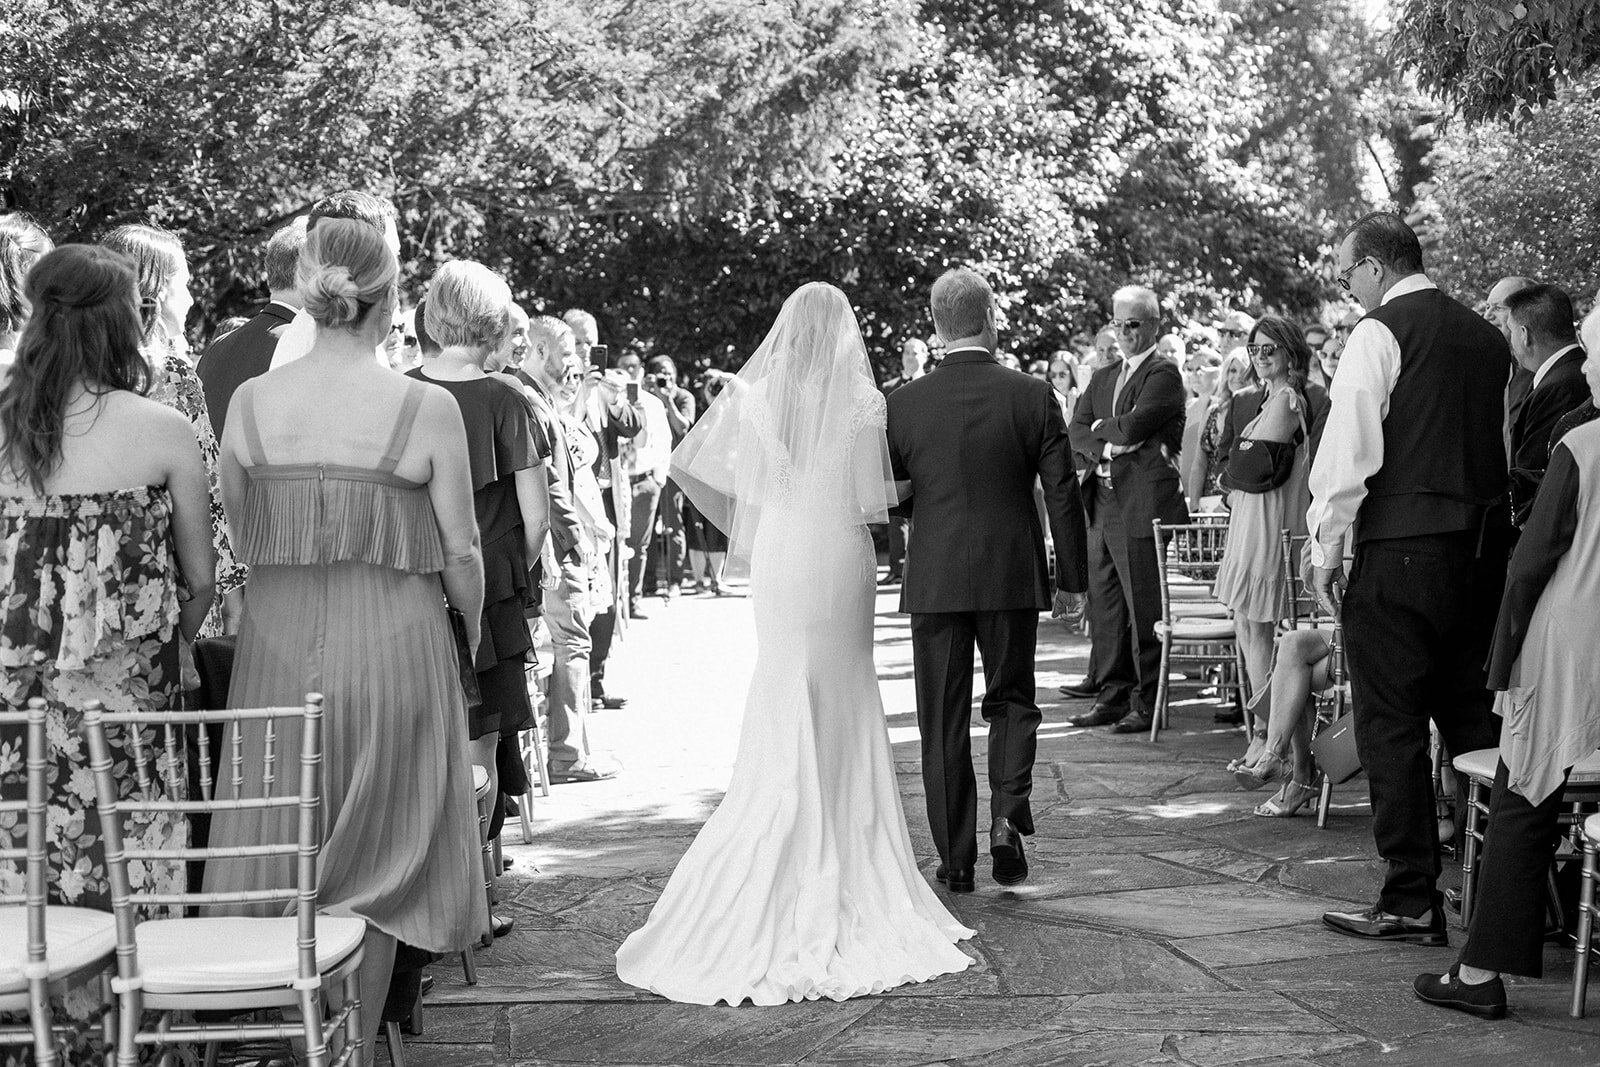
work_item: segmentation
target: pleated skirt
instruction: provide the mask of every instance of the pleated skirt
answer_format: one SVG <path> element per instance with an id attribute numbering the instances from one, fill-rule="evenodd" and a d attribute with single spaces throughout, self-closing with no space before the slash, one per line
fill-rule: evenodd
<path id="1" fill-rule="evenodd" d="M 413 574 L 360 562 L 345 562 L 324 566 L 255 566 L 251 572 L 229 701 L 230 707 L 298 706 L 307 692 L 323 693 L 322 849 L 318 890 L 319 909 L 330 914 L 359 916 L 402 941 L 433 952 L 453 953 L 472 941 L 487 924 L 464 703 L 438 574 Z M 297 813 L 292 809 L 220 813 L 213 824 L 213 846 L 295 840 Z M 291 885 L 293 856 L 212 861 L 206 873 L 207 891 Z M 278 737 L 280 788 L 298 789 L 298 724 Z M 265 733 L 259 729 L 246 733 L 245 767 L 258 766 Z"/>

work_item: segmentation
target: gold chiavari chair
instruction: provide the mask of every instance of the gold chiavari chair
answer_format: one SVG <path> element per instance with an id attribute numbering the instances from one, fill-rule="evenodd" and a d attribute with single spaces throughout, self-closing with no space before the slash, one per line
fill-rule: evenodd
<path id="1" fill-rule="evenodd" d="M 1233 618 L 1186 617 L 1175 608 L 1180 601 L 1174 590 L 1180 586 L 1200 589 L 1205 597 L 1214 600 L 1214 585 L 1225 548 L 1228 528 L 1225 522 L 1211 520 L 1169 525 L 1153 520 L 1154 542 L 1160 576 L 1161 617 L 1156 624 L 1156 632 L 1162 646 L 1156 707 L 1152 710 L 1150 740 L 1156 741 L 1167 720 L 1170 691 L 1169 673 L 1175 663 L 1217 668 L 1218 691 L 1241 703 L 1243 674 Z"/>
<path id="2" fill-rule="evenodd" d="M 303 1062 L 312 1067 L 334 1067 L 362 1061 L 360 967 L 367 924 L 361 918 L 317 915 L 317 872 L 321 845 L 322 697 L 308 693 L 304 707 L 112 713 L 93 702 L 86 707 L 83 728 L 89 744 L 112 888 L 118 974 L 112 985 L 121 1000 L 117 1067 L 136 1067 L 141 1047 L 159 1047 L 163 1065 L 177 1060 L 172 1045 L 205 1043 L 210 1061 L 218 1043 L 292 1038 L 304 1042 Z M 226 813 L 296 808 L 294 839 L 223 846 L 127 847 L 120 820 L 123 812 L 165 812 L 178 819 L 200 812 L 213 815 L 213 841 Z M 223 892 L 134 891 L 128 865 L 200 861 L 210 865 L 267 857 L 292 858 L 290 884 Z M 199 797 L 189 798 L 183 732 L 221 723 L 228 780 L 217 781 L 206 744 L 198 745 Z M 179 1013 L 271 1008 L 298 1009 L 298 1020 L 230 1024 L 180 1020 Z M 112 764 L 110 730 L 117 730 L 137 784 L 132 797 L 121 797 Z M 343 1004 L 324 1018 L 323 984 L 338 984 Z M 262 917 L 217 913 L 218 909 L 272 911 L 292 903 L 292 914 Z M 260 747 L 259 778 L 246 774 L 246 739 Z M 176 918 L 141 918 L 151 909 L 175 909 Z M 292 780 L 285 765 L 298 756 L 298 783 Z M 335 1054 L 330 1045 L 342 1028 L 345 1041 Z M 158 1013 L 158 1024 L 143 1025 L 144 1012 Z"/>
<path id="3" fill-rule="evenodd" d="M 28 1014 L 28 1026 L 0 1026 L 0 1045 L 31 1046 L 34 1065 L 52 1067 L 59 1063 L 49 997 L 98 970 L 108 974 L 117 944 L 111 915 L 92 909 L 46 904 L 49 876 L 46 844 L 49 746 L 46 727 L 47 703 L 34 697 L 24 710 L 0 710 L 0 727 L 22 727 L 26 777 L 25 799 L 0 801 L 0 825 L 21 825 L 23 847 L 0 847 L 0 864 L 20 864 L 23 872 L 23 892 L 0 892 L 0 1012 Z M 108 1021 L 107 1043 L 115 1038 Z"/>

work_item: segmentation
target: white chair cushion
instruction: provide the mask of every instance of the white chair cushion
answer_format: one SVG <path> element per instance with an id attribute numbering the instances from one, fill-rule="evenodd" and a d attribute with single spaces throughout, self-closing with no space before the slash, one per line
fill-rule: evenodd
<path id="1" fill-rule="evenodd" d="M 1473 751 L 1454 758 L 1451 763 L 1455 770 L 1470 777 L 1492 782 L 1495 776 L 1499 760 L 1499 749 L 1495 747 Z"/>
<path id="2" fill-rule="evenodd" d="M 1595 785 L 1600 784 L 1600 750 L 1579 762 L 1574 766 L 1568 780 L 1568 785 Z"/>
<path id="3" fill-rule="evenodd" d="M 286 987 L 297 979 L 297 919 L 291 918 L 205 917 L 147 921 L 136 927 L 138 963 L 146 992 L 155 994 L 235 992 Z M 326 973 L 337 966 L 362 944 L 367 928 L 364 919 L 318 915 L 316 926 L 316 953 L 319 972 Z"/>
<path id="4" fill-rule="evenodd" d="M 52 976 L 68 975 L 114 954 L 116 943 L 114 918 L 110 913 L 83 908 L 52 905 L 46 909 L 46 958 Z M 28 962 L 28 928 L 26 907 L 21 905 L 0 907 L 0 992 L 15 992 L 28 988 L 23 969 Z"/>
<path id="5" fill-rule="evenodd" d="M 1170 605 L 1170 613 L 1177 620 L 1203 619 L 1227 619 L 1229 610 L 1225 605 L 1215 602 L 1194 601 L 1196 602 L 1175 602 Z"/>
<path id="6" fill-rule="evenodd" d="M 1235 638 L 1235 625 L 1232 619 L 1215 619 L 1196 618 L 1192 619 L 1177 619 L 1170 627 L 1163 621 L 1156 621 L 1154 629 L 1158 636 L 1164 638 L 1169 636 L 1178 641 L 1201 642 L 1230 641 Z"/>
<path id="7" fill-rule="evenodd" d="M 483 766 L 474 764 L 472 768 L 473 783 L 476 796 L 480 799 L 487 795 L 489 785 L 489 773 Z"/>
<path id="8" fill-rule="evenodd" d="M 1591 844 L 1600 846 L 1600 812 L 1586 818 L 1583 824 L 1583 833 Z"/>

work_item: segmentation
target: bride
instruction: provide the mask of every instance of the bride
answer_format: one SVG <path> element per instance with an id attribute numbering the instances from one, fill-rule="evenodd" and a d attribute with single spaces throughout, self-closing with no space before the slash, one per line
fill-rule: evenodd
<path id="1" fill-rule="evenodd" d="M 916 868 L 899 796 L 872 655 L 875 559 L 867 524 L 885 521 L 895 496 L 885 436 L 885 402 L 876 388 L 855 316 L 845 294 L 831 285 L 810 282 L 789 297 L 763 344 L 673 454 L 673 477 L 700 511 L 730 535 L 730 561 L 747 561 L 759 645 L 736 761 L 725 797 L 683 857 L 644 926 L 630 935 L 617 954 L 617 974 L 626 982 L 680 1002 L 769 1005 L 824 997 L 840 1000 L 963 970 L 972 962 L 954 943 L 972 936 L 942 905 Z"/>

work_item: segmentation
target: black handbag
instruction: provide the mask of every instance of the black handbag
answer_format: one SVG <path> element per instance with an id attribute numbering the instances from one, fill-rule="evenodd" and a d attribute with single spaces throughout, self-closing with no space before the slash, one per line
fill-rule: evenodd
<path id="1" fill-rule="evenodd" d="M 483 702 L 467 632 L 464 614 L 454 607 L 447 607 L 447 614 L 457 653 L 458 669 L 466 704 L 469 709 L 481 706 Z"/>
<path id="2" fill-rule="evenodd" d="M 1356 748 L 1353 713 L 1347 713 L 1322 729 L 1313 740 L 1311 746 L 1316 763 L 1334 784 L 1342 784 L 1359 774 L 1363 770 Z"/>
<path id="3" fill-rule="evenodd" d="M 237 647 L 237 635 L 229 635 L 197 639 L 192 647 L 195 666 L 200 682 L 197 692 L 198 706 L 203 709 L 222 709 L 226 706 Z"/>
<path id="4" fill-rule="evenodd" d="M 1292 474 L 1296 455 L 1297 443 L 1261 441 L 1242 437 L 1232 442 L 1226 468 L 1221 480 L 1225 488 L 1251 493 L 1265 493 L 1282 486 Z"/>

